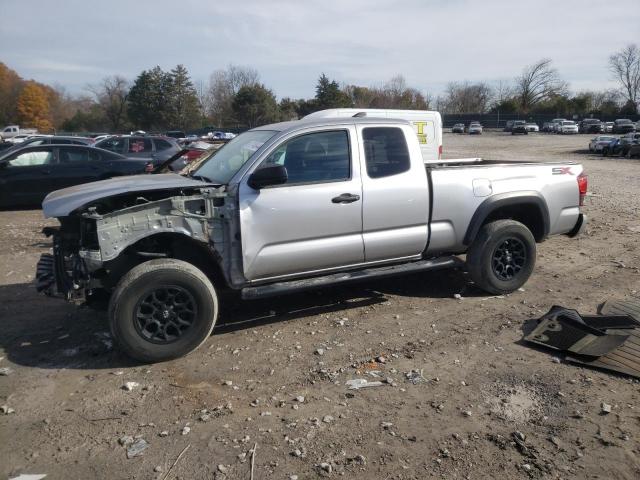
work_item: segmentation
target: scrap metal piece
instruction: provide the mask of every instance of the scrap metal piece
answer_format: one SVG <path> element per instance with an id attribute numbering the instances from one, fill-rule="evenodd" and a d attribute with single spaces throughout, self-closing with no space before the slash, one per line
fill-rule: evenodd
<path id="1" fill-rule="evenodd" d="M 592 316 L 582 316 L 577 311 L 555 306 L 545 315 L 539 319 L 539 324 L 530 334 L 525 337 L 527 341 L 555 349 L 568 352 L 567 361 L 615 371 L 640 378 L 640 301 L 626 301 L 624 302 L 607 302 L 600 306 L 599 311 L 600 315 Z"/>

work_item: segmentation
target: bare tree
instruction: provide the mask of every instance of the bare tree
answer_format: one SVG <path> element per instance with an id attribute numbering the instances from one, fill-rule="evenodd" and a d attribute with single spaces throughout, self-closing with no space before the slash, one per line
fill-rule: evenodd
<path id="1" fill-rule="evenodd" d="M 472 83 L 466 81 L 462 82 L 451 82 L 447 84 L 445 97 L 442 101 L 444 105 L 444 110 L 448 113 L 485 113 L 488 109 L 493 93 L 492 88 L 484 82 Z"/>
<path id="2" fill-rule="evenodd" d="M 515 79 L 515 93 L 518 98 L 522 111 L 527 112 L 535 105 L 554 96 L 559 95 L 566 94 L 567 90 L 567 83 L 560 79 L 557 69 L 552 67 L 550 59 L 542 59 L 534 64 L 526 67 L 521 75 Z"/>
<path id="3" fill-rule="evenodd" d="M 100 84 L 87 86 L 87 90 L 93 94 L 97 102 L 104 114 L 112 131 L 118 131 L 122 124 L 126 116 L 127 101 L 129 92 L 129 81 L 123 77 L 115 75 L 103 79 Z"/>
<path id="4" fill-rule="evenodd" d="M 616 80 L 620 85 L 621 92 L 629 103 L 633 104 L 637 112 L 640 93 L 640 50 L 636 44 L 631 44 L 609 57 L 609 68 Z"/>
<path id="5" fill-rule="evenodd" d="M 234 97 L 242 87 L 251 87 L 259 84 L 260 77 L 258 72 L 252 68 L 233 65 L 229 65 L 226 70 L 217 70 L 212 73 L 209 82 L 209 86 L 206 94 L 208 108 L 206 113 L 212 116 L 219 125 L 229 122 L 233 116 L 232 102 Z"/>

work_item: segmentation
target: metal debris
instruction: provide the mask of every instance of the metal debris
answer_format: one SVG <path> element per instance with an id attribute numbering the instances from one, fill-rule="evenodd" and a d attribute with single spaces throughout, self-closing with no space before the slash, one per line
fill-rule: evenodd
<path id="1" fill-rule="evenodd" d="M 141 456 L 146 449 L 150 446 L 148 442 L 144 438 L 139 438 L 130 445 L 127 449 L 127 458 L 131 459 L 138 456 Z"/>
<path id="2" fill-rule="evenodd" d="M 379 381 L 373 381 L 371 382 L 365 379 L 353 379 L 345 382 L 348 387 L 349 385 L 349 390 L 356 390 L 364 388 L 384 386 L 383 382 Z"/>

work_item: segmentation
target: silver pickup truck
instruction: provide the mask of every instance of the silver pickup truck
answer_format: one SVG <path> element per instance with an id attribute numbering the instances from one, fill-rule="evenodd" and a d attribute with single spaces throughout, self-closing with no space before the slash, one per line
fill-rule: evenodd
<path id="1" fill-rule="evenodd" d="M 476 286 L 496 295 L 518 289 L 530 277 L 535 263 L 537 243 L 554 234 L 578 235 L 587 222 L 580 209 L 588 184 L 580 164 L 548 164 L 478 160 L 442 161 L 424 165 L 418 138 L 409 121 L 366 118 L 323 118 L 267 125 L 243 133 L 216 152 L 179 174 L 156 174 L 117 178 L 64 189 L 50 194 L 42 204 L 45 217 L 57 217 L 61 226 L 46 228 L 44 234 L 53 237 L 53 255 L 43 254 L 37 269 L 38 288 L 45 293 L 92 304 L 108 301 L 112 335 L 125 354 L 148 363 L 179 357 L 197 348 L 212 332 L 218 313 L 218 293 L 224 289 L 238 290 L 245 300 L 360 280 L 458 266 L 466 267 Z M 466 264 L 455 255 L 466 254 Z"/>

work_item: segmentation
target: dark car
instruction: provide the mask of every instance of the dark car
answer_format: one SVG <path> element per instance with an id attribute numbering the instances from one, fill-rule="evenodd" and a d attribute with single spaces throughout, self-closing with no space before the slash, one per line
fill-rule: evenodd
<path id="1" fill-rule="evenodd" d="M 633 158 L 640 157 L 640 144 L 632 144 L 626 154 L 627 158 Z"/>
<path id="2" fill-rule="evenodd" d="M 627 119 L 618 119 L 614 121 L 613 129 L 613 133 L 618 133 L 622 134 L 636 131 L 635 130 L 635 124 L 631 120 Z"/>
<path id="3" fill-rule="evenodd" d="M 452 133 L 464 133 L 465 131 L 465 125 L 462 123 L 457 123 L 453 125 L 452 129 Z"/>
<path id="4" fill-rule="evenodd" d="M 526 126 L 526 122 L 522 120 L 518 120 L 514 121 L 511 127 L 511 133 L 512 135 L 519 134 L 523 134 L 527 135 L 528 133 Z"/>
<path id="5" fill-rule="evenodd" d="M 34 146 L 54 144 L 60 145 L 64 144 L 77 145 L 89 145 L 93 144 L 94 140 L 87 137 L 65 136 L 39 136 L 24 140 L 24 141 L 14 145 L 2 153 L 5 154 L 10 151 L 14 151 L 29 146 Z"/>
<path id="6" fill-rule="evenodd" d="M 180 139 L 185 139 L 187 136 L 185 132 L 184 131 L 176 130 L 173 130 L 165 132 L 165 136 L 179 140 Z"/>
<path id="7" fill-rule="evenodd" d="M 588 118 L 590 119 L 583 119 L 579 124 L 579 133 L 601 133 L 603 130 L 603 126 L 602 122 L 598 119 Z"/>
<path id="8" fill-rule="evenodd" d="M 72 145 L 42 145 L 38 146 L 30 146 L 11 152 L 4 152 L 0 159 L 0 207 L 36 205 L 40 203 L 48 193 L 62 188 L 123 175 L 133 175 L 153 170 L 151 163 L 144 159 L 130 159 L 115 153 L 88 146 Z"/>
<path id="9" fill-rule="evenodd" d="M 154 165 L 159 165 L 174 155 L 182 149 L 175 139 L 162 136 L 128 136 L 124 135 L 106 138 L 95 143 L 95 147 L 111 151 L 125 156 L 129 158 L 136 158 L 147 159 L 153 162 Z"/>
<path id="10" fill-rule="evenodd" d="M 618 155 L 623 156 L 627 156 L 632 147 L 640 143 L 640 133 L 629 133 L 629 134 L 613 140 L 607 145 L 604 146 L 602 150 L 602 156 L 614 156 Z"/>
<path id="11" fill-rule="evenodd" d="M 505 132 L 511 132 L 515 121 L 513 120 L 508 120 L 505 125 L 504 129 L 502 130 Z"/>

